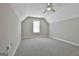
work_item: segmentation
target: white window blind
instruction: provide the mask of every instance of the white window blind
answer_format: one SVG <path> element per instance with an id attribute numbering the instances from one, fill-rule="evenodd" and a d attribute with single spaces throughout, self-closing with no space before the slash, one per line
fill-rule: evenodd
<path id="1" fill-rule="evenodd" d="M 40 21 L 33 21 L 33 33 L 40 33 Z"/>

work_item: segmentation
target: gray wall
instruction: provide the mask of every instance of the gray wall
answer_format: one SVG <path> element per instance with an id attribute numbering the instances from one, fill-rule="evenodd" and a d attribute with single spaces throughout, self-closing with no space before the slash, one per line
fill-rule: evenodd
<path id="1" fill-rule="evenodd" d="M 74 18 L 66 20 L 60 21 L 55 23 L 51 23 L 50 26 L 50 37 L 53 38 L 57 38 L 70 41 L 76 43 L 78 43 L 79 45 L 79 17 L 75 18 Z"/>
<path id="2" fill-rule="evenodd" d="M 45 19 L 41 18 L 28 17 L 22 22 L 22 37 L 24 38 L 37 37 L 48 37 L 49 33 L 49 25 Z M 40 27 L 40 33 L 36 34 L 33 33 L 33 21 L 35 20 L 39 20 L 41 24 Z"/>
<path id="3" fill-rule="evenodd" d="M 2 4 L 4 3 L 0 4 L 0 53 L 3 52 L 5 52 L 6 46 L 10 45 L 8 44 L 12 44 L 12 45 L 8 53 L 8 55 L 12 55 L 17 45 L 20 40 L 20 34 L 19 36 L 20 32 L 20 29 L 19 31 L 20 27 L 20 22 L 13 10 L 9 4 Z"/>

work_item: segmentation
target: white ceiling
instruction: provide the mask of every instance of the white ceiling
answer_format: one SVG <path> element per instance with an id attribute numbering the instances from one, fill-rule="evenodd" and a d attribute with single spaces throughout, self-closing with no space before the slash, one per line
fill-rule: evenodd
<path id="1" fill-rule="evenodd" d="M 13 3 L 15 4 L 12 3 L 10 4 L 17 15 L 21 21 L 25 19 L 24 18 L 28 17 L 26 16 L 38 17 L 45 18 L 49 23 L 54 22 L 60 21 L 66 19 L 72 18 L 75 17 L 79 17 L 79 4 L 77 3 L 55 3 L 54 9 L 57 11 L 55 13 L 51 12 L 51 11 L 44 14 L 43 12 L 45 9 L 47 5 L 47 3 Z"/>
<path id="2" fill-rule="evenodd" d="M 14 3 L 10 4 L 18 16 L 21 21 L 26 17 L 29 16 L 38 17 L 47 18 L 45 19 L 49 22 L 51 22 L 50 16 L 51 16 L 55 13 L 50 12 L 43 14 L 45 13 L 43 13 L 47 5 L 47 3 L 15 3 L 13 4 Z M 58 10 L 62 9 L 64 5 L 65 5 L 67 4 L 63 4 L 59 3 L 60 4 L 55 4 L 54 9 Z M 57 11 L 56 10 L 56 12 L 57 12 Z"/>

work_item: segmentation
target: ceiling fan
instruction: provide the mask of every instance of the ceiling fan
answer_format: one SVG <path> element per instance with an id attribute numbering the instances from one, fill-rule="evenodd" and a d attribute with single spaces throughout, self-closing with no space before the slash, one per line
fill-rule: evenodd
<path id="1" fill-rule="evenodd" d="M 47 13 L 45 12 L 50 11 L 54 12 L 57 11 L 53 8 L 54 4 L 52 3 L 48 3 L 46 8 L 43 13 Z"/>

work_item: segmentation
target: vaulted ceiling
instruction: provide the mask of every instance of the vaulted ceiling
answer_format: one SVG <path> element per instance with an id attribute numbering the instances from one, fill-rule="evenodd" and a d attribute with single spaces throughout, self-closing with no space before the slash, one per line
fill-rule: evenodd
<path id="1" fill-rule="evenodd" d="M 47 4 L 48 3 L 17 3 L 19 4 L 16 3 L 14 4 L 10 4 L 18 16 L 20 20 L 22 20 L 26 17 L 29 16 L 38 17 L 42 17 L 46 18 L 48 22 L 51 22 L 51 20 L 49 19 L 52 14 L 55 14 L 51 12 L 50 12 L 43 14 L 45 13 L 43 13 L 46 8 Z M 55 4 L 54 8 L 57 9 L 61 9 L 63 6 L 64 5 L 66 4 Z"/>
<path id="2" fill-rule="evenodd" d="M 69 15 L 69 18 L 70 16 L 73 13 L 73 14 L 75 13 L 75 14 L 78 13 L 79 14 L 79 11 L 78 10 L 79 10 L 79 4 L 68 4 L 68 3 L 55 3 L 54 9 L 57 11 L 54 13 L 50 11 L 50 12 L 48 12 L 44 14 L 43 12 L 44 12 L 45 9 L 46 8 L 47 3 L 15 3 L 14 4 L 12 3 L 10 4 L 15 12 L 19 18 L 22 21 L 23 19 L 26 18 L 27 16 L 32 16 L 32 17 L 42 17 L 42 18 L 45 18 L 48 22 L 52 22 L 52 21 L 54 22 L 58 20 L 59 21 L 62 18 L 63 19 L 63 16 L 67 16 L 67 17 L 64 18 L 67 18 L 68 16 L 67 15 Z M 71 14 L 70 15 L 68 14 L 70 12 Z M 77 12 L 76 9 L 78 9 Z M 72 9 L 73 11 L 71 12 Z M 66 9 L 67 9 L 67 10 Z M 75 10 L 74 10 L 75 9 Z M 68 12 L 68 13 L 67 13 Z M 74 12 L 74 13 L 73 13 Z M 76 13 L 75 12 L 76 12 Z M 64 15 L 63 15 L 64 14 Z"/>

